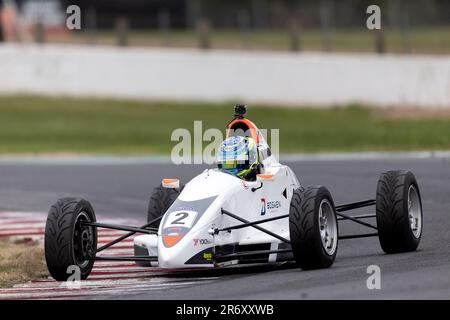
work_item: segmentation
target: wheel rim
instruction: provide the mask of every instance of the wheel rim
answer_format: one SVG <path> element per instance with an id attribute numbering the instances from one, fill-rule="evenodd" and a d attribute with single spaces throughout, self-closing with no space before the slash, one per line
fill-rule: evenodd
<path id="1" fill-rule="evenodd" d="M 95 240 L 94 233 L 94 228 L 89 226 L 83 226 L 82 222 L 92 222 L 86 212 L 82 211 L 78 215 L 75 222 L 73 234 L 73 250 L 74 260 L 79 267 L 83 268 L 87 266 L 89 262 L 88 258 L 94 256 L 95 254 L 94 244 Z"/>
<path id="2" fill-rule="evenodd" d="M 319 227 L 322 244 L 324 249 L 328 255 L 333 255 L 336 249 L 337 245 L 337 223 L 335 218 L 334 211 L 330 203 L 327 199 L 323 199 L 320 204 L 319 213 Z"/>
<path id="3" fill-rule="evenodd" d="M 419 238 L 421 234 L 422 226 L 422 210 L 419 196 L 417 191 L 414 185 L 411 185 L 408 190 L 408 216 L 411 230 L 415 238 Z"/>

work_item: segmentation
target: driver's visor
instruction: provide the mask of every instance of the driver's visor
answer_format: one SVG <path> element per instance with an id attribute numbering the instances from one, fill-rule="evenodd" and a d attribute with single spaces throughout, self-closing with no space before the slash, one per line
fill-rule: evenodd
<path id="1" fill-rule="evenodd" d="M 248 160 L 248 156 L 244 154 L 245 155 L 238 155 L 240 156 L 232 155 L 233 156 L 221 154 L 218 159 L 218 165 L 220 169 L 238 169 L 245 168 L 247 167 L 249 162 Z"/>

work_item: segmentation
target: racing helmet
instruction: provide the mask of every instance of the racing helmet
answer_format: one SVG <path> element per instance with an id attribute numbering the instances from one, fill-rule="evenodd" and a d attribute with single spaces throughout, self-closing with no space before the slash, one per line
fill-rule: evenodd
<path id="1" fill-rule="evenodd" d="M 218 168 L 223 171 L 244 179 L 258 166 L 258 152 L 257 145 L 254 139 L 250 137 L 238 136 L 231 136 L 222 142 L 219 148 L 218 157 Z"/>

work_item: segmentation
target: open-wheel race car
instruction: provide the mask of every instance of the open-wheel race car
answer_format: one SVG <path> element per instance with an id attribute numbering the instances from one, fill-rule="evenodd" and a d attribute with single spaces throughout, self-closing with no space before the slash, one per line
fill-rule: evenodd
<path id="1" fill-rule="evenodd" d="M 382 249 L 387 253 L 406 252 L 416 250 L 422 235 L 422 206 L 419 188 L 413 173 L 406 171 L 390 171 L 380 174 L 374 199 L 339 205 L 335 205 L 332 195 L 325 186 L 302 186 L 295 174 L 289 167 L 278 162 L 257 126 L 245 117 L 246 106 L 236 105 L 234 118 L 228 125 L 226 131 L 227 135 L 218 152 L 218 167 L 205 170 L 183 186 L 178 179 L 162 179 L 162 183 L 154 190 L 150 198 L 147 223 L 139 227 L 98 223 L 93 208 L 87 200 L 76 198 L 64 198 L 57 201 L 50 209 L 47 220 L 45 234 L 45 255 L 48 268 L 52 277 L 60 281 L 68 280 L 68 267 L 79 266 L 81 279 L 87 279 L 96 260 L 133 261 L 143 266 L 176 269 L 191 268 L 218 268 L 244 264 L 293 262 L 303 269 L 329 268 L 335 260 L 339 240 L 378 236 Z M 98 256 L 100 252 L 137 233 L 142 235 L 134 237 L 135 254 L 128 256 Z M 102 246 L 97 245 L 97 228 L 120 230 L 128 233 Z M 348 220 L 371 229 L 369 233 L 341 235 L 338 223 L 343 220 Z M 375 205 L 375 214 L 347 215 L 347 211 Z M 376 225 L 366 222 L 368 218 L 376 218 Z"/>

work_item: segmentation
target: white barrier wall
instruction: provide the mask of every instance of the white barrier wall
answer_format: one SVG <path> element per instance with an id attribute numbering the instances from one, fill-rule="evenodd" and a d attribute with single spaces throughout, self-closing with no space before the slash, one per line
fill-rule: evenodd
<path id="1" fill-rule="evenodd" d="M 25 92 L 42 94 L 111 97 L 147 99 L 230 101 L 272 103 L 278 105 L 303 105 L 324 106 L 345 104 L 357 102 L 378 106 L 406 106 L 450 108 L 450 56 L 420 56 L 353 54 L 293 53 L 248 52 L 232 51 L 205 51 L 186 49 L 154 49 L 44 45 L 1 45 L 0 50 L 0 92 L 7 93 Z"/>

